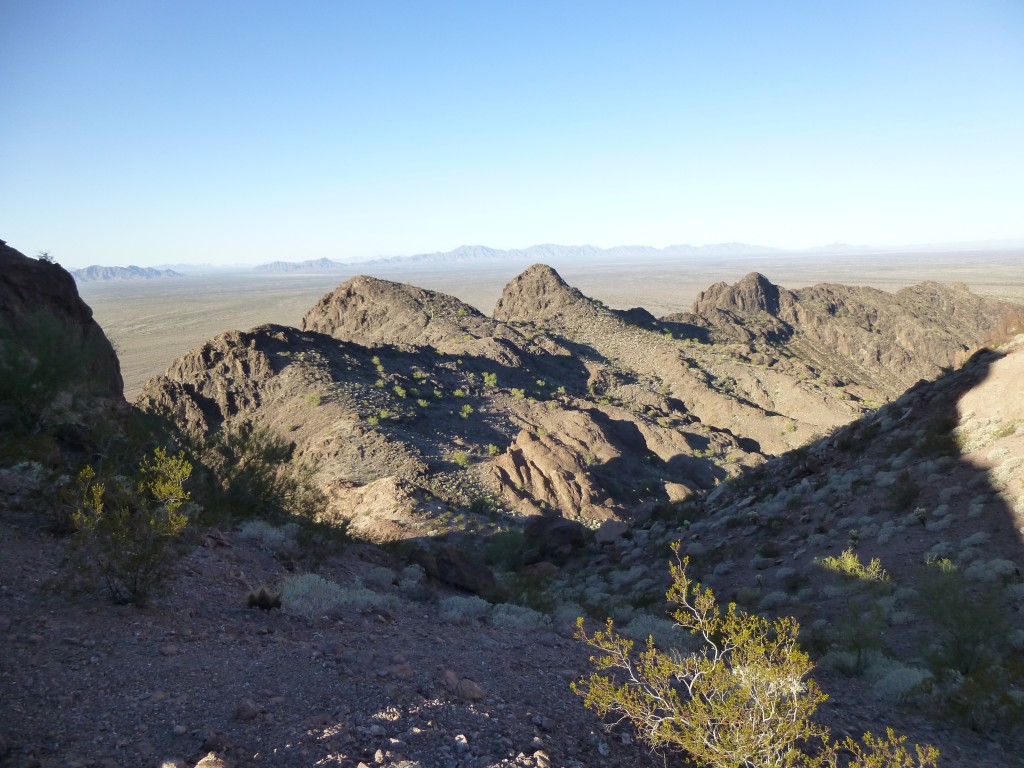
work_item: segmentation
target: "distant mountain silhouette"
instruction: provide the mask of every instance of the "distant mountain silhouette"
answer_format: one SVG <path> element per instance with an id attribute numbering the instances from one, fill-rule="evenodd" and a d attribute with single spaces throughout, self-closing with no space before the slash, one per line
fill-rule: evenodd
<path id="1" fill-rule="evenodd" d="M 182 277 L 182 274 L 170 269 L 159 269 L 130 265 L 126 267 L 93 265 L 85 268 L 71 271 L 72 276 L 79 282 L 146 279 Z"/>

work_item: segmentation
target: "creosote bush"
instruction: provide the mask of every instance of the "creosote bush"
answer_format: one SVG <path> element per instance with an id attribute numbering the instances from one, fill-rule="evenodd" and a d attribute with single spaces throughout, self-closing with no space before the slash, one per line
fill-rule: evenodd
<path id="1" fill-rule="evenodd" d="M 649 637 L 644 651 L 634 653 L 634 643 L 618 634 L 610 619 L 606 629 L 588 635 L 580 618 L 577 636 L 599 652 L 592 660 L 598 671 L 571 686 L 601 716 L 612 714 L 636 727 L 640 737 L 654 748 L 681 748 L 697 765 L 718 768 L 768 768 L 857 766 L 861 768 L 921 768 L 937 765 L 938 751 L 929 746 L 915 746 L 913 756 L 904 745 L 905 740 L 890 729 L 882 739 L 866 733 L 861 741 L 833 742 L 828 729 L 811 721 L 818 704 L 828 698 L 808 676 L 814 665 L 797 644 L 798 624 L 793 618 L 767 619 L 740 611 L 731 603 L 723 613 L 710 590 L 694 582 L 687 573 L 688 559 L 679 559 L 680 543 L 675 543 L 668 600 L 676 606 L 671 616 L 678 626 L 689 631 L 698 642 L 698 649 L 687 654 L 662 652 Z"/>
<path id="2" fill-rule="evenodd" d="M 106 483 L 98 481 L 95 470 L 89 465 L 79 472 L 72 494 L 76 505 L 70 519 L 75 530 L 71 561 L 83 576 L 100 579 L 112 600 L 119 603 L 144 603 L 151 591 L 167 577 L 176 552 L 176 544 L 187 523 L 187 516 L 179 511 L 190 496 L 183 486 L 191 473 L 192 465 L 180 455 L 168 456 L 164 449 L 160 448 L 140 465 L 133 481 L 122 478 L 112 478 Z"/>

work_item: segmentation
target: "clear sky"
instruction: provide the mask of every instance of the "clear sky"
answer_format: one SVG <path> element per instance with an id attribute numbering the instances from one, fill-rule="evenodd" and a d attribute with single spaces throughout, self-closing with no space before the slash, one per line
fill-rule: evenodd
<path id="1" fill-rule="evenodd" d="M 881 245 L 1024 237 L 1024 3 L 1019 0 L 799 2 L 673 0 L 669 2 L 457 2 L 194 0 L 0 0 L 0 237 L 30 255 L 46 249 L 65 265 L 258 262 L 326 257 L 343 260 L 451 249 L 465 243 L 512 249 L 538 243 L 613 245 L 740 242 L 795 248 L 838 242 Z"/>

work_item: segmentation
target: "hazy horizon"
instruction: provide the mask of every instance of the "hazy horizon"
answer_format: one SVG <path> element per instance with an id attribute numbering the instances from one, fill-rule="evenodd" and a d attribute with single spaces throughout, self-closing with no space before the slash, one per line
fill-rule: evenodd
<path id="1" fill-rule="evenodd" d="M 345 261 L 323 257 L 335 262 L 341 267 L 408 261 L 421 258 L 457 254 L 464 249 L 484 249 L 497 251 L 493 262 L 514 261 L 519 254 L 529 255 L 534 249 L 597 250 L 602 261 L 613 261 L 624 257 L 615 255 L 621 251 L 653 249 L 659 252 L 653 258 L 678 259 L 686 256 L 673 256 L 668 252 L 674 248 L 694 248 L 692 258 L 723 257 L 746 257 L 762 254 L 783 258 L 790 257 L 796 258 L 863 255 L 902 254 L 998 253 L 1007 251 L 1024 250 L 1024 238 L 972 242 L 930 243 L 872 246 L 835 243 L 802 249 L 783 249 L 772 246 L 748 243 L 722 243 L 698 245 L 676 244 L 661 248 L 641 244 L 612 246 L 606 249 L 591 245 L 537 244 L 523 248 L 505 249 L 493 249 L 482 244 L 461 246 L 448 252 L 426 252 L 375 256 Z M 299 264 L 315 260 L 284 257 L 267 262 L 244 262 L 212 264 L 208 262 L 183 261 L 144 264 L 137 261 L 127 261 L 118 264 L 80 263 L 60 259 L 51 251 L 48 255 L 70 271 L 96 267 L 147 267 L 161 269 L 186 268 L 196 273 L 211 271 L 246 271 L 277 263 Z M 735 247 L 732 251 L 726 250 L 731 246 Z M 473 262 L 463 262 L 471 266 Z"/>
<path id="2" fill-rule="evenodd" d="M 237 3 L 38 0 L 0 5 L 0 81 L 3 122 L 0 237 L 30 256 L 44 250 L 66 264 L 261 263 L 325 258 L 348 262 L 387 256 L 449 251 L 469 242 L 507 250 L 535 243 L 651 244 L 744 242 L 796 251 L 839 241 L 872 248 L 1021 238 L 1024 160 L 1024 5 L 1006 0 L 846 4 L 674 3 L 580 6 L 571 3 L 313 4 Z"/>

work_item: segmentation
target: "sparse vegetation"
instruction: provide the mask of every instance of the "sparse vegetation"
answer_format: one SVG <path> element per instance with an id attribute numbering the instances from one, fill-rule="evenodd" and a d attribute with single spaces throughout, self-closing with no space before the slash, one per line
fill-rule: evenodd
<path id="1" fill-rule="evenodd" d="M 114 602 L 144 604 L 154 588 L 159 587 L 169 575 L 171 565 L 177 553 L 177 543 L 189 520 L 181 510 L 191 495 L 183 488 L 192 471 L 192 465 L 180 455 L 169 455 L 160 447 L 141 463 L 132 481 L 112 476 L 101 483 L 91 465 L 79 471 L 72 493 L 76 505 L 70 519 L 75 529 L 72 562 L 78 575 L 89 581 L 100 580 L 106 593 Z"/>
<path id="2" fill-rule="evenodd" d="M 633 724 L 642 739 L 655 748 L 680 748 L 699 765 L 714 768 L 781 768 L 785 766 L 837 766 L 841 749 L 853 755 L 852 765 L 875 768 L 936 767 L 939 753 L 931 746 L 915 746 L 913 755 L 890 728 L 882 740 L 866 733 L 861 741 L 832 742 L 828 730 L 810 720 L 819 703 L 828 698 L 808 676 L 812 668 L 809 657 L 797 645 L 798 624 L 792 618 L 769 620 L 739 611 L 732 604 L 722 613 L 711 590 L 693 582 L 687 573 L 687 558 L 671 565 L 672 584 L 667 598 L 677 606 L 671 617 L 698 640 L 699 650 L 684 654 L 665 654 L 649 638 L 645 650 L 635 654 L 634 643 L 617 633 L 610 619 L 605 630 L 588 635 L 580 618 L 577 636 L 599 652 L 593 659 L 598 672 L 573 684 L 573 690 L 601 715 L 613 714 Z"/>

